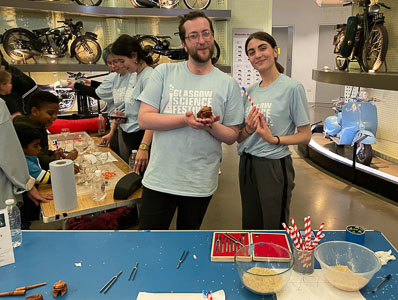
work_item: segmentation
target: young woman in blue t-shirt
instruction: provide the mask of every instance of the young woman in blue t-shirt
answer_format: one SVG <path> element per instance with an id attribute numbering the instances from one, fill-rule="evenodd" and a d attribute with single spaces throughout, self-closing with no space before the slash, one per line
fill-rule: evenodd
<path id="1" fill-rule="evenodd" d="M 294 145 L 310 142 L 311 136 L 308 107 L 304 89 L 301 83 L 283 74 L 283 67 L 277 63 L 278 50 L 274 37 L 264 32 L 257 32 L 250 35 L 245 44 L 245 51 L 253 67 L 260 73 L 261 81 L 250 86 L 247 90 L 252 99 L 254 107 L 245 96 L 245 124 L 238 137 L 238 152 L 240 156 L 239 175 L 242 206 L 242 229 L 280 229 L 282 221 L 287 223 L 289 216 L 289 209 L 292 191 L 294 187 L 294 170 L 288 145 Z"/>

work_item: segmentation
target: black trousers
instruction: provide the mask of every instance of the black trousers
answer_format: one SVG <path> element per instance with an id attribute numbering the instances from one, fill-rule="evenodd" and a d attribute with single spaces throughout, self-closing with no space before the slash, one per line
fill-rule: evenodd
<path id="1" fill-rule="evenodd" d="M 27 192 L 26 192 L 24 193 L 23 194 L 23 201 L 24 203 L 22 207 L 20 207 L 21 221 L 21 229 L 26 230 L 30 229 L 31 222 L 40 219 L 40 205 L 36 206 L 32 200 L 28 197 Z"/>
<path id="2" fill-rule="evenodd" d="M 140 130 L 136 132 L 128 133 L 119 128 L 119 147 L 120 157 L 127 163 L 129 162 L 129 158 L 132 150 L 138 150 L 139 146 L 141 143 L 145 132 L 144 130 Z"/>
<path id="3" fill-rule="evenodd" d="M 239 172 L 239 178 L 242 207 L 242 228 L 246 230 L 257 229 L 264 229 L 269 230 L 284 229 L 281 225 L 283 222 L 287 223 L 289 218 L 291 197 L 294 186 L 294 179 L 295 175 L 292 160 L 290 155 L 280 159 L 269 159 L 255 156 L 245 153 L 240 157 Z"/>
<path id="4" fill-rule="evenodd" d="M 139 208 L 139 229 L 144 230 L 168 230 L 175 212 L 178 208 L 177 223 L 177 230 L 199 230 L 212 196 L 206 197 L 191 197 L 174 195 L 156 191 L 143 187 L 142 199 Z"/>

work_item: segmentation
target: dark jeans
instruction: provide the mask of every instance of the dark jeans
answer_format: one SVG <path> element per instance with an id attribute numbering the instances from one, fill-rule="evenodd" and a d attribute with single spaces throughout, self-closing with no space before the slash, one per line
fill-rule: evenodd
<path id="1" fill-rule="evenodd" d="M 143 187 L 143 191 L 141 201 L 139 208 L 139 229 L 144 230 L 165 230 L 169 229 L 170 224 L 177 208 L 178 208 L 177 223 L 177 230 L 196 230 L 200 229 L 201 224 L 212 196 L 206 197 L 194 197 L 180 196 L 159 192 Z"/>

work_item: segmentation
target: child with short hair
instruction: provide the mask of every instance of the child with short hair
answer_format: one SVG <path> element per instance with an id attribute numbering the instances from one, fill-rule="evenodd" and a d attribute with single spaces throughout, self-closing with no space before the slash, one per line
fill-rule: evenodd
<path id="1" fill-rule="evenodd" d="M 21 144 L 22 148 L 28 167 L 29 173 L 35 180 L 35 184 L 45 183 L 50 184 L 50 172 L 42 169 L 39 162 L 38 156 L 40 152 L 41 148 L 41 139 L 42 135 L 38 130 L 34 128 L 21 125 L 16 125 L 15 128 L 18 138 Z M 29 229 L 32 221 L 39 220 L 40 214 L 40 206 L 37 206 L 28 198 L 26 192 L 23 195 L 23 199 L 24 205 L 20 208 L 21 216 L 21 229 Z"/>
<path id="2" fill-rule="evenodd" d="M 50 171 L 42 169 L 39 162 L 38 156 L 40 152 L 41 148 L 41 133 L 37 129 L 25 126 L 17 125 L 15 129 L 23 150 L 27 162 L 29 173 L 35 180 L 35 184 L 46 183 L 51 183 L 50 176 Z"/>
<path id="3" fill-rule="evenodd" d="M 40 144 L 41 150 L 38 156 L 41 166 L 48 171 L 49 167 L 49 163 L 57 159 L 66 158 L 73 160 L 77 158 L 77 151 L 73 150 L 66 156 L 60 148 L 55 151 L 49 150 L 47 128 L 49 128 L 55 120 L 56 120 L 59 108 L 59 98 L 50 92 L 42 91 L 36 91 L 29 96 L 25 105 L 26 109 L 28 115 L 15 116 L 14 121 L 14 126 L 23 126 L 37 129 L 41 134 Z"/>

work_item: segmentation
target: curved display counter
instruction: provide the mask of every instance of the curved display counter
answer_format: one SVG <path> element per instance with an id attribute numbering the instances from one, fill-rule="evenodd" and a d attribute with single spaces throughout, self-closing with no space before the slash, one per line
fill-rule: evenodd
<path id="1" fill-rule="evenodd" d="M 398 166 L 376 157 L 374 157 L 375 162 L 369 167 L 356 162 L 354 167 L 353 164 L 352 157 L 352 151 L 353 147 L 346 146 L 344 155 L 340 155 L 333 150 L 334 146 L 332 142 L 328 143 L 321 133 L 314 133 L 309 145 L 299 145 L 299 150 L 309 159 L 321 167 L 335 175 L 378 194 L 394 201 L 398 202 L 398 176 L 394 175 L 398 172 Z M 390 172 L 380 171 L 388 164 L 390 164 L 391 168 L 385 167 L 392 170 Z M 377 169 L 371 166 L 378 166 L 382 165 L 384 166 Z"/>

